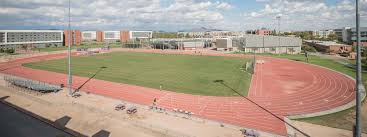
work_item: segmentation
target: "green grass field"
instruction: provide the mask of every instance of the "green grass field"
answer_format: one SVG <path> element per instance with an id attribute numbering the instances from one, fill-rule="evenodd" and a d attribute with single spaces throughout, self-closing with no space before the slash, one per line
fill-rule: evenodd
<path id="1" fill-rule="evenodd" d="M 229 57 L 194 56 L 184 55 L 167 55 L 144 53 L 118 52 L 103 54 L 93 56 L 73 57 L 72 62 L 73 70 L 72 68 L 73 75 L 88 77 L 92 76 L 101 66 L 108 67 L 101 72 L 94 78 L 98 79 L 136 85 L 159 89 L 161 83 L 164 90 L 200 95 L 223 96 L 237 96 L 231 90 L 218 83 L 212 82 L 215 80 L 223 80 L 226 84 L 235 89 L 244 95 L 247 95 L 251 79 L 251 75 L 241 70 L 241 68 L 248 60 L 239 58 Z M 63 73 L 67 73 L 67 59 L 59 59 L 57 60 L 53 60 L 34 63 L 24 64 L 24 66 L 32 68 L 45 70 Z"/>

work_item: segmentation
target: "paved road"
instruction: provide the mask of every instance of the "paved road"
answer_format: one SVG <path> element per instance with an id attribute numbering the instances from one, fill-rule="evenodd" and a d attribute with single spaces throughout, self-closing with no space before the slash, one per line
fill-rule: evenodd
<path id="1" fill-rule="evenodd" d="M 70 135 L 47 124 L 42 122 L 14 109 L 14 108 L 8 106 L 2 103 L 0 103 L 0 136 L 3 137 L 69 137 Z"/>

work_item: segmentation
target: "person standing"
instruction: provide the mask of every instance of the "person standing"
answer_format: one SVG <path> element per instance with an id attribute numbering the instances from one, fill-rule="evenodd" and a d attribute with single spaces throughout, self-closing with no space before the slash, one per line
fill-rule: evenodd
<path id="1" fill-rule="evenodd" d="M 305 51 L 306 62 L 309 63 L 308 54 L 308 53 L 309 52 Z"/>

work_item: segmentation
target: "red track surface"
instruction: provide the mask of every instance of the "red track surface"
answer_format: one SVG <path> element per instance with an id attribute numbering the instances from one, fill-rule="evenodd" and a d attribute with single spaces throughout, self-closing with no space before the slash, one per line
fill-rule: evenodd
<path id="1" fill-rule="evenodd" d="M 283 59 L 267 58 L 262 58 L 266 63 L 256 65 L 255 73 L 252 78 L 252 83 L 249 92 L 248 98 L 256 102 L 280 117 L 291 115 L 313 113 L 328 110 L 348 103 L 352 101 L 355 94 L 353 80 L 339 73 L 320 67 Z M 281 135 L 286 135 L 286 131 L 285 124 L 250 102 L 239 97 L 221 97 L 203 96 L 184 94 L 167 91 L 161 91 L 154 89 L 106 81 L 93 79 L 84 86 L 81 90 L 85 91 L 128 101 L 145 105 L 150 105 L 153 99 L 157 97 L 159 106 L 171 109 L 176 108 L 193 112 L 196 116 L 240 126 L 257 129 Z M 0 68 L 4 73 L 56 84 L 66 84 L 67 75 L 58 73 L 21 67 L 22 63 L 61 58 L 65 57 L 65 54 L 53 54 L 22 59 L 0 64 Z M 74 80 L 73 87 L 76 88 L 89 78 L 74 76 Z M 216 56 L 228 56 L 228 54 L 209 54 Z M 141 50 L 138 52 L 151 52 L 153 51 Z M 229 55 L 232 56 L 240 56 L 238 55 Z"/>

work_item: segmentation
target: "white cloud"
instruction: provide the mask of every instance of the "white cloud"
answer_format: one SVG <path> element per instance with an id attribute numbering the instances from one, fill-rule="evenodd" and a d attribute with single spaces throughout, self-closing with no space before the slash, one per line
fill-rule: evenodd
<path id="1" fill-rule="evenodd" d="M 222 2 L 224 3 L 220 3 L 215 7 L 218 9 L 224 10 L 228 10 L 232 8 L 232 5 L 228 4 L 230 3 Z"/>
<path id="2" fill-rule="evenodd" d="M 242 14 L 246 18 L 245 22 L 251 22 L 249 26 L 258 28 L 261 27 L 276 28 L 277 24 L 275 18 L 277 15 L 282 14 L 281 22 L 283 30 L 308 30 L 325 29 L 329 29 L 338 28 L 346 26 L 354 26 L 355 22 L 354 16 L 355 14 L 355 7 L 354 3 L 350 0 L 341 0 L 333 5 L 327 4 L 321 0 L 256 0 L 259 2 L 264 3 L 264 7 L 260 10 L 247 13 Z M 362 16 L 361 21 L 362 25 L 366 26 L 367 19 L 362 17 L 366 15 L 367 8 L 366 10 L 367 4 L 366 0 L 362 0 L 361 5 L 362 9 L 361 7 L 361 12 Z"/>
<path id="3" fill-rule="evenodd" d="M 230 4 L 223 2 L 200 1 L 194 0 L 174 0 L 170 2 L 163 0 L 81 0 L 76 1 L 72 1 L 72 25 L 81 29 L 112 29 L 133 28 L 138 29 L 139 27 L 151 29 L 165 29 L 169 27 L 174 28 L 174 24 L 191 26 L 193 25 L 210 24 L 216 22 L 220 22 L 224 20 L 221 10 L 228 10 L 232 8 Z M 20 0 L 16 1 L 10 0 L 3 0 L 0 6 L 0 16 L 5 16 L 0 24 L 0 28 L 6 27 L 10 24 L 10 26 L 19 26 L 24 25 L 25 22 L 34 24 L 34 26 L 65 26 L 67 13 L 68 0 L 60 0 L 56 1 L 50 0 Z M 11 20 L 14 23 L 4 23 Z M 169 25 L 164 27 L 157 25 L 163 25 Z"/>
<path id="4" fill-rule="evenodd" d="M 354 0 L 340 0 L 334 4 L 326 3 L 325 0 L 255 0 L 264 6 L 261 9 L 244 12 L 240 15 L 239 11 L 244 10 L 227 1 L 211 0 L 76 0 L 72 2 L 72 26 L 79 29 L 106 29 L 110 30 L 127 29 L 134 29 L 173 30 L 189 28 L 206 27 L 222 29 L 240 30 L 247 29 L 254 29 L 263 27 L 276 28 L 277 24 L 275 17 L 282 14 L 281 20 L 282 30 L 310 30 L 317 29 L 336 28 L 346 26 L 354 26 L 355 22 L 354 4 Z M 0 9 L 0 29 L 5 29 L 20 28 L 24 27 L 37 29 L 42 28 L 54 28 L 63 29 L 66 25 L 68 0 L 1 0 Z M 362 26 L 367 26 L 367 0 L 361 0 L 361 20 Z"/>

